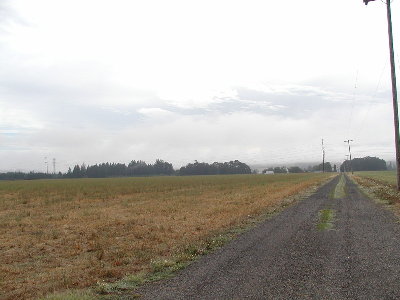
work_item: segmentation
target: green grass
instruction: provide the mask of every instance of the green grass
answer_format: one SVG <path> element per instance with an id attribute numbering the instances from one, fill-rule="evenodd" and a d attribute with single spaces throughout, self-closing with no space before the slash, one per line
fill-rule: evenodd
<path id="1" fill-rule="evenodd" d="M 346 196 L 345 189 L 346 182 L 345 181 L 344 175 L 340 175 L 340 178 L 338 183 L 335 188 L 333 198 L 336 199 L 344 198 Z"/>
<path id="2" fill-rule="evenodd" d="M 331 209 L 324 209 L 319 212 L 319 218 L 320 222 L 317 225 L 317 229 L 321 231 L 333 229 L 333 222 L 335 215 L 335 210 Z"/>
<path id="3" fill-rule="evenodd" d="M 396 171 L 364 171 L 362 172 L 355 172 L 356 177 L 357 176 L 364 177 L 379 181 L 380 182 L 396 186 L 397 182 L 396 175 Z"/>
<path id="4" fill-rule="evenodd" d="M 364 193 L 368 196 L 372 198 L 379 203 L 385 204 L 390 206 L 391 205 L 400 203 L 400 195 L 397 189 L 397 182 L 396 171 L 366 171 L 362 172 L 356 172 L 352 177 L 359 185 Z"/>

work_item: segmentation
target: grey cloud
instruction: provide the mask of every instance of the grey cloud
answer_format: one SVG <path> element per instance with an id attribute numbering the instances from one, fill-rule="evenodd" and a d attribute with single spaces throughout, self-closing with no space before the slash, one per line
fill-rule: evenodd
<path id="1" fill-rule="evenodd" d="M 306 118 L 314 112 L 322 109 L 327 110 L 336 110 L 339 101 L 343 101 L 343 105 L 347 105 L 351 99 L 352 95 L 335 93 L 307 86 L 303 87 L 300 86 L 284 90 L 276 90 L 264 91 L 243 87 L 236 88 L 237 94 L 234 98 L 230 98 L 218 99 L 214 102 L 209 104 L 206 108 L 198 108 L 192 109 L 169 106 L 168 109 L 183 115 L 225 114 L 229 114 L 237 112 L 251 112 L 266 115 L 277 115 L 295 118 Z"/>

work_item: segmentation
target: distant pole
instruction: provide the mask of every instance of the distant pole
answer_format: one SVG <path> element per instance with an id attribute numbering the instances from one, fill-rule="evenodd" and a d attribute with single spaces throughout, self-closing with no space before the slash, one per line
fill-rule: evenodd
<path id="1" fill-rule="evenodd" d="M 391 4 L 390 0 L 386 0 L 387 12 L 388 29 L 389 43 L 390 56 L 391 70 L 392 93 L 393 105 L 394 121 L 395 133 L 395 144 L 396 154 L 397 176 L 397 190 L 400 190 L 400 150 L 399 127 L 398 107 L 397 96 L 397 88 L 396 81 L 395 64 L 395 60 L 393 42 L 392 24 L 391 11 Z M 375 0 L 363 0 L 366 5 L 371 1 Z"/>
<path id="2" fill-rule="evenodd" d="M 353 140 L 349 140 L 349 139 L 343 142 L 348 143 L 348 147 L 350 162 L 350 170 L 353 175 L 352 159 L 351 152 L 350 142 L 353 142 Z"/>
<path id="3" fill-rule="evenodd" d="M 325 152 L 324 145 L 324 141 L 322 138 L 322 149 L 323 155 L 322 168 L 323 174 L 325 171 Z"/>
<path id="4" fill-rule="evenodd" d="M 57 159 L 53 158 L 53 174 L 57 173 L 56 172 L 56 160 Z"/>
<path id="5" fill-rule="evenodd" d="M 48 161 L 46 156 L 45 158 L 46 172 L 47 175 L 48 173 Z"/>

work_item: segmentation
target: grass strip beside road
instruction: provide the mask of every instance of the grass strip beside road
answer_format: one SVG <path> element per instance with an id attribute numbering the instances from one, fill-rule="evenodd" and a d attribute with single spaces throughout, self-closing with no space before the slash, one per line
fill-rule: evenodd
<path id="1" fill-rule="evenodd" d="M 343 174 L 341 174 L 340 177 L 339 181 L 335 188 L 334 195 L 334 197 L 332 198 L 337 199 L 344 198 L 346 196 L 345 189 L 345 179 Z"/>
<path id="2" fill-rule="evenodd" d="M 379 202 L 389 205 L 393 205 L 393 207 L 399 207 L 395 210 L 400 210 L 400 194 L 397 190 L 396 183 L 396 173 L 393 171 L 369 171 L 367 172 L 357 172 L 353 175 L 351 177 L 361 188 L 366 194 L 374 199 Z"/>
<path id="3" fill-rule="evenodd" d="M 172 272 L 177 268 L 183 267 L 191 259 L 220 245 L 236 233 L 230 229 L 246 226 L 259 216 L 281 209 L 293 201 L 293 197 L 306 190 L 327 180 L 332 174 L 287 174 L 283 175 L 248 175 L 134 178 L 85 179 L 0 182 L 0 287 L 2 299 L 32 299 L 57 291 L 85 288 L 96 284 L 106 292 L 110 284 L 125 277 L 125 283 L 139 283 L 149 274 L 160 277 L 164 271 Z M 67 292 L 71 296 L 61 299 L 73 299 L 75 293 Z M 90 292 L 82 292 L 85 297 L 90 297 Z M 123 287 L 123 280 L 118 283 L 118 288 Z"/>
<path id="4" fill-rule="evenodd" d="M 356 172 L 354 173 L 355 177 L 358 177 L 367 178 L 374 181 L 378 183 L 378 182 L 387 186 L 392 186 L 396 189 L 397 182 L 396 175 L 396 171 L 363 171 L 361 172 Z"/>

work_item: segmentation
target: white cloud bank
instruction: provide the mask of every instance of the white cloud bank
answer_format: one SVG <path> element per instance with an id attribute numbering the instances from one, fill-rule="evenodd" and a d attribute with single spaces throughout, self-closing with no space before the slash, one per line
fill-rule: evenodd
<path id="1" fill-rule="evenodd" d="M 339 0 L 327 2 L 316 0 L 268 2 L 259 0 L 243 1 L 143 1 L 13 0 L 0 3 L 0 169 L 44 170 L 44 157 L 56 157 L 60 171 L 78 162 L 90 164 L 107 161 L 129 162 L 132 158 L 152 161 L 159 158 L 173 162 L 176 167 L 196 159 L 210 162 L 238 159 L 248 163 L 282 164 L 306 161 L 319 161 L 321 154 L 321 138 L 325 138 L 328 160 L 340 162 L 346 153 L 343 139 L 354 139 L 354 156 L 377 155 L 390 160 L 394 156 L 385 8 L 378 0 L 365 7 L 362 1 Z M 395 30 L 400 19 L 400 3 L 393 2 Z"/>

